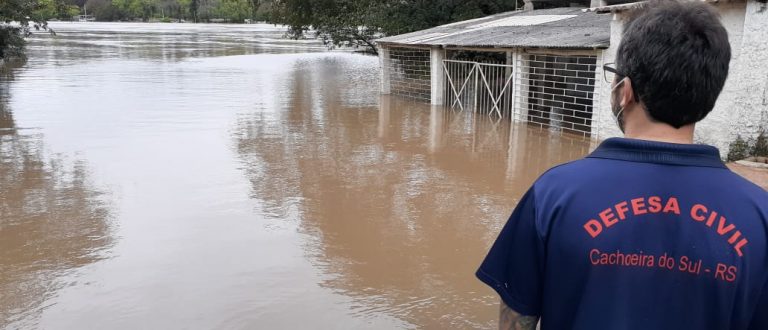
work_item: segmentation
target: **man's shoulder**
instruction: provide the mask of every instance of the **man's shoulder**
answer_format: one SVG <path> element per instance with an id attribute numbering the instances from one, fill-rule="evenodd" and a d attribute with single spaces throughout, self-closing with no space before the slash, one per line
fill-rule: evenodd
<path id="1" fill-rule="evenodd" d="M 702 178 L 699 182 L 685 182 L 692 186 L 710 190 L 714 193 L 724 193 L 734 198 L 750 200 L 758 205 L 763 209 L 768 209 L 768 191 L 727 168 L 723 168 L 688 166 L 681 166 L 608 160 L 587 157 L 552 167 L 541 175 L 533 184 L 537 192 L 552 192 L 558 194 L 574 190 L 585 191 L 606 185 L 615 186 L 619 184 L 623 187 L 627 183 L 644 184 L 659 183 L 659 180 L 666 181 L 682 180 L 679 176 L 685 171 L 687 178 L 693 177 Z M 638 169 L 642 165 L 655 166 L 654 176 L 646 176 L 641 179 L 633 177 Z M 666 168 L 670 171 L 658 171 L 659 166 Z"/>
<path id="2" fill-rule="evenodd" d="M 547 170 L 537 178 L 532 187 L 535 196 L 537 196 L 537 200 L 543 201 L 552 198 L 558 199 L 557 196 L 562 196 L 578 194 L 602 182 L 611 181 L 610 174 L 605 173 L 605 165 L 599 159 L 583 158 L 555 166 Z"/>
<path id="3" fill-rule="evenodd" d="M 604 165 L 600 164 L 599 160 L 588 158 L 582 158 L 580 159 L 564 163 L 553 167 L 544 172 L 536 181 L 534 184 L 539 186 L 562 185 L 572 185 L 599 175 L 604 174 Z"/>
<path id="4" fill-rule="evenodd" d="M 747 196 L 751 197 L 764 202 L 760 204 L 768 210 L 768 191 L 758 185 L 735 172 L 729 169 L 726 172 L 726 176 L 723 180 L 728 180 L 728 182 L 732 184 L 733 192 L 743 194 Z"/>

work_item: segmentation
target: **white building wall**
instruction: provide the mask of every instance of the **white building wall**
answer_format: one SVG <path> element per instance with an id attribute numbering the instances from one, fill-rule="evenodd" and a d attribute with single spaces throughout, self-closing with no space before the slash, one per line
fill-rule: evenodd
<path id="1" fill-rule="evenodd" d="M 734 71 L 731 72 L 737 87 L 733 93 L 733 110 L 727 114 L 731 121 L 729 140 L 733 140 L 738 135 L 747 138 L 753 138 L 759 133 L 760 129 L 768 129 L 768 22 L 768 5 L 751 0 L 746 5 L 742 34 L 739 45 L 734 47 L 740 47 L 740 55 Z"/>
<path id="2" fill-rule="evenodd" d="M 727 155 L 728 146 L 732 140 L 731 135 L 731 128 L 737 115 L 735 112 L 737 108 L 736 101 L 739 95 L 743 93 L 744 83 L 741 79 L 744 61 L 742 57 L 743 41 L 743 32 L 747 2 L 734 2 L 730 3 L 715 4 L 721 16 L 721 20 L 728 33 L 732 56 L 729 71 L 729 76 L 713 110 L 703 121 L 698 124 L 695 134 L 695 141 L 716 146 L 720 149 L 722 158 Z"/>
<path id="3" fill-rule="evenodd" d="M 728 32 L 732 50 L 732 57 L 728 79 L 715 107 L 708 117 L 697 125 L 695 142 L 710 144 L 719 147 L 723 157 L 727 154 L 728 146 L 738 134 L 744 137 L 754 137 L 761 128 L 768 129 L 768 102 L 767 98 L 768 78 L 768 8 L 764 9 L 765 5 L 754 0 L 745 1 L 714 3 L 720 13 L 723 24 Z M 593 136 L 602 139 L 621 135 L 610 111 L 610 85 L 603 83 L 598 85 L 601 104 L 594 116 L 596 123 L 593 128 Z M 615 14 L 611 26 L 611 46 L 603 52 L 603 61 L 607 63 L 614 62 L 626 18 L 625 13 Z"/>

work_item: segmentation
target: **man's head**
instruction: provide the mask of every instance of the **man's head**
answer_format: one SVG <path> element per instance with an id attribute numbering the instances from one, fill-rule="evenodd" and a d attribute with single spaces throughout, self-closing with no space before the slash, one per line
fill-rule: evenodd
<path id="1" fill-rule="evenodd" d="M 648 121 L 669 125 L 677 129 L 691 125 L 703 119 L 713 108 L 727 78 L 731 53 L 727 33 L 713 7 L 702 2 L 655 1 L 631 17 L 625 25 L 623 37 L 616 56 L 616 78 L 613 83 L 612 98 L 614 114 L 623 109 L 625 119 L 628 112 L 644 110 Z"/>

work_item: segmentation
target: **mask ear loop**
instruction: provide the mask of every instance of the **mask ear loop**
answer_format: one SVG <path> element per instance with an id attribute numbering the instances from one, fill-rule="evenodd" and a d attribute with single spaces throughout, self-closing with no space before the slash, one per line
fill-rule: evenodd
<path id="1" fill-rule="evenodd" d="M 623 132 L 623 129 L 621 123 L 621 116 L 623 113 L 625 109 L 623 106 L 620 106 L 620 110 L 615 114 L 613 114 L 616 124 Z M 611 93 L 619 86 L 625 82 L 626 78 L 625 76 L 619 83 L 618 83 L 611 88 Z"/>
<path id="2" fill-rule="evenodd" d="M 621 123 L 621 116 L 624 110 L 623 106 L 615 116 L 614 114 L 614 118 L 616 123 L 619 128 L 622 128 L 622 132 L 623 130 Z"/>

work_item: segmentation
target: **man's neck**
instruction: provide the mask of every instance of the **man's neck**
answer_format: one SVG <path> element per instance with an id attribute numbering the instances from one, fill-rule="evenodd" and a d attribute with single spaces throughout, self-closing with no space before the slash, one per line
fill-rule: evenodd
<path id="1" fill-rule="evenodd" d="M 646 127 L 643 129 L 630 129 L 628 126 L 625 133 L 626 138 L 672 143 L 685 144 L 693 144 L 693 133 L 694 125 L 688 125 L 676 130 L 674 127 L 664 124 L 652 124 L 651 127 Z"/>
<path id="2" fill-rule="evenodd" d="M 632 118 L 626 118 L 625 137 L 635 139 L 682 144 L 692 144 L 693 142 L 695 124 L 687 125 L 677 129 L 667 124 L 653 121 L 647 116 L 644 110 L 638 107 L 637 111 L 631 111 L 629 115 Z"/>

